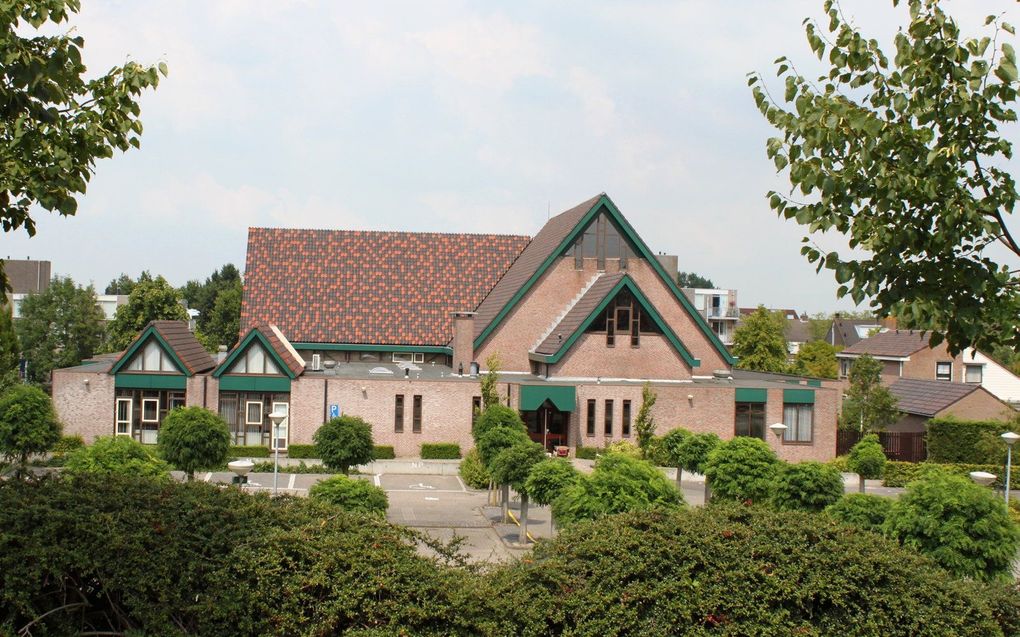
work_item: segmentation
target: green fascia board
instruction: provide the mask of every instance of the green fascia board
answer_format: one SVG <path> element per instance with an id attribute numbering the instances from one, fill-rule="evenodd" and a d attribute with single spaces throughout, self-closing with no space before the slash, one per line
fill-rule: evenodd
<path id="1" fill-rule="evenodd" d="M 519 408 L 523 411 L 536 411 L 547 399 L 561 412 L 573 412 L 576 404 L 576 390 L 575 386 L 555 385 L 520 385 L 520 401 Z"/>
<path id="2" fill-rule="evenodd" d="M 165 353 L 169 355 L 179 371 L 189 378 L 192 374 L 179 358 L 170 346 L 161 336 L 154 326 L 149 326 L 135 341 L 109 371 L 110 375 L 116 375 L 134 356 L 142 346 L 150 337 L 155 338 Z"/>
<path id="3" fill-rule="evenodd" d="M 629 276 L 625 275 L 621 280 L 605 297 L 570 336 L 566 339 L 557 352 L 551 355 L 530 355 L 531 360 L 552 364 L 560 360 L 622 289 L 627 288 L 639 302 L 644 310 L 662 331 L 668 340 L 687 363 L 693 367 L 700 366 L 700 361 L 692 356 L 676 335 Z"/>
<path id="4" fill-rule="evenodd" d="M 424 346 L 402 345 L 366 344 L 309 343 L 292 343 L 293 347 L 298 350 L 346 351 L 362 352 L 367 351 L 438 353 L 447 354 L 452 354 L 452 347 L 444 346 Z"/>
<path id="5" fill-rule="evenodd" d="M 253 341 L 258 341 L 266 352 L 274 361 L 277 365 L 279 369 L 283 370 L 289 380 L 297 377 L 279 356 L 275 350 L 269 343 L 268 339 L 256 328 L 250 331 L 248 335 L 213 372 L 213 378 L 220 378 L 247 349 L 252 346 Z"/>
<path id="6" fill-rule="evenodd" d="M 761 388 L 735 388 L 735 402 L 758 403 L 767 403 L 767 389 Z"/>
<path id="7" fill-rule="evenodd" d="M 821 388 L 822 384 L 821 380 L 814 379 L 810 379 L 806 381 L 806 384 L 811 387 Z"/>
<path id="8" fill-rule="evenodd" d="M 783 389 L 783 397 L 784 403 L 799 404 L 814 404 L 815 400 L 815 391 L 812 389 Z"/>
<path id="9" fill-rule="evenodd" d="M 289 393 L 291 389 L 291 378 L 283 376 L 270 376 L 258 375 L 252 376 L 228 375 L 219 379 L 219 391 L 273 392 Z"/>
<path id="10" fill-rule="evenodd" d="M 798 379 L 787 379 L 785 382 L 788 384 L 800 385 L 802 380 Z"/>
<path id="11" fill-rule="evenodd" d="M 122 389 L 158 389 L 181 390 L 186 389 L 187 377 L 183 375 L 176 375 L 145 373 L 121 373 L 115 375 L 115 388 Z"/>
<path id="12" fill-rule="evenodd" d="M 603 194 L 569 234 L 507 303 L 492 321 L 474 341 L 474 348 L 477 352 L 488 337 L 556 260 L 575 242 L 577 238 L 603 209 L 609 212 L 609 218 L 635 249 L 637 255 L 646 260 L 660 277 L 703 333 L 727 362 L 732 366 L 736 361 L 711 329 L 707 322 L 696 310 L 679 288 L 675 280 L 671 279 L 649 248 L 640 238 L 608 196 Z"/>

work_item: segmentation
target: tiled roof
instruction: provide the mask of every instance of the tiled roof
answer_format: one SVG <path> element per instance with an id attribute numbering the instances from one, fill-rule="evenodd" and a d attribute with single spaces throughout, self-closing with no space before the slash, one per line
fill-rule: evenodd
<path id="1" fill-rule="evenodd" d="M 788 342 L 805 343 L 811 340 L 810 321 L 803 321 L 799 320 L 787 320 L 785 326 L 785 337 Z"/>
<path id="2" fill-rule="evenodd" d="M 279 333 L 279 330 L 267 324 L 258 325 L 251 329 L 256 330 L 264 336 L 273 350 L 295 376 L 301 375 L 304 370 L 304 362 L 283 335 Z M 238 343 L 243 342 L 251 330 L 244 334 Z"/>
<path id="3" fill-rule="evenodd" d="M 913 353 L 928 347 L 929 334 L 917 331 L 905 330 L 891 330 L 878 333 L 866 339 L 861 340 L 841 352 L 845 354 L 868 354 L 872 356 L 899 357 L 908 357 Z"/>
<path id="4" fill-rule="evenodd" d="M 838 318 L 833 320 L 831 328 L 834 332 L 836 336 L 835 341 L 835 345 L 842 345 L 848 347 L 852 346 L 862 340 L 856 329 L 857 326 L 864 325 L 880 326 L 880 322 L 876 319 L 844 319 Z"/>
<path id="5" fill-rule="evenodd" d="M 213 359 L 188 328 L 188 324 L 183 321 L 158 320 L 148 323 L 157 331 L 187 368 L 191 374 L 203 372 L 216 367 Z"/>
<path id="6" fill-rule="evenodd" d="M 603 195 L 600 194 L 550 219 L 503 275 L 477 308 L 474 322 L 475 339 L 487 328 L 511 299 L 538 270 L 542 264 L 571 232 Z"/>
<path id="7" fill-rule="evenodd" d="M 241 321 L 243 334 L 257 324 L 274 324 L 293 342 L 411 345 L 446 345 L 452 338 L 451 312 L 473 310 L 528 245 L 528 236 L 250 228 Z"/>
<path id="8" fill-rule="evenodd" d="M 897 407 L 901 412 L 928 417 L 933 417 L 938 413 L 980 388 L 979 385 L 926 380 L 900 379 L 889 386 L 890 391 L 898 400 Z"/>
<path id="9" fill-rule="evenodd" d="M 541 343 L 535 348 L 534 352 L 543 355 L 552 355 L 559 351 L 563 344 L 580 326 L 586 319 L 624 277 L 624 273 L 600 276 L 582 296 L 566 313 Z"/>

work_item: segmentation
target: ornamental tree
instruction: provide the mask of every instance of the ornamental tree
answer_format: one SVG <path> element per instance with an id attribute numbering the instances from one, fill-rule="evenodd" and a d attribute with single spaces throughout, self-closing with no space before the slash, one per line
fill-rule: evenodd
<path id="1" fill-rule="evenodd" d="M 139 146 L 142 129 L 138 99 L 143 90 L 156 87 L 167 71 L 164 63 L 148 67 L 133 61 L 113 68 L 103 75 L 88 74 L 81 55 L 85 40 L 66 24 L 72 14 L 79 10 L 80 0 L 17 0 L 0 4 L 0 85 L 0 191 L 0 224 L 6 233 L 23 227 L 31 237 L 37 229 L 31 211 L 39 208 L 66 216 L 77 213 L 77 196 L 84 194 L 98 159 L 112 157 L 115 150 L 125 151 Z M 7 279 L 0 266 L 0 288 L 7 289 Z"/>
<path id="2" fill-rule="evenodd" d="M 1001 341 L 1020 346 L 1020 278 L 1017 273 L 1020 248 L 1007 223 L 1019 194 L 1006 165 L 1012 154 L 1012 144 L 1002 129 L 1016 119 L 1017 69 L 1012 26 L 992 15 L 985 20 L 986 33 L 979 37 L 966 37 L 937 0 L 906 0 L 910 22 L 897 32 L 891 56 L 849 22 L 832 0 L 825 0 L 826 24 L 805 20 L 808 43 L 825 68 L 815 81 L 804 76 L 785 55 L 775 62 L 785 90 L 772 92 L 761 75 L 752 73 L 749 82 L 758 109 L 779 134 L 766 142 L 767 155 L 790 181 L 790 192 L 768 192 L 769 205 L 777 214 L 806 227 L 808 233 L 836 231 L 862 256 L 830 253 L 805 236 L 801 252 L 813 265 L 833 271 L 840 297 L 848 295 L 858 304 L 867 299 L 878 314 L 899 316 L 912 325 L 932 329 L 931 345 L 945 341 L 953 354 L 970 345 L 986 351 Z M 1006 251 L 1003 264 L 986 249 L 994 244 Z"/>
<path id="3" fill-rule="evenodd" d="M 484 408 L 476 420 L 472 430 L 472 435 L 476 445 L 479 441 L 490 429 L 503 428 L 515 429 L 526 433 L 526 427 L 518 411 L 496 402 Z"/>
<path id="4" fill-rule="evenodd" d="M 388 507 L 388 498 L 384 490 L 365 480 L 340 475 L 318 482 L 310 488 L 308 494 L 311 499 L 328 503 L 346 511 L 380 517 L 384 517 Z"/>
<path id="5" fill-rule="evenodd" d="M 730 351 L 738 358 L 737 366 L 744 369 L 766 372 L 784 372 L 788 370 L 788 348 L 785 336 L 785 319 L 781 313 L 768 311 L 764 306 L 759 306 L 753 313 L 745 317 L 734 333 L 734 341 Z"/>
<path id="6" fill-rule="evenodd" d="M 850 451 L 848 458 L 848 468 L 859 475 L 859 493 L 865 493 L 865 479 L 880 479 L 883 474 L 886 462 L 886 458 L 882 444 L 876 434 L 868 434 L 856 443 Z"/>
<path id="7" fill-rule="evenodd" d="M 708 458 L 712 451 L 721 444 L 721 440 L 715 433 L 704 432 L 691 435 L 682 440 L 676 450 L 678 466 L 678 481 L 680 471 L 685 470 L 691 473 L 696 473 L 704 475 L 704 499 L 706 503 L 710 500 L 711 485 L 706 470 Z"/>
<path id="8" fill-rule="evenodd" d="M 862 355 L 853 362 L 849 374 L 849 387 L 843 405 L 841 415 L 841 424 L 844 428 L 855 429 L 862 432 L 881 430 L 893 423 L 901 416 L 896 406 L 897 399 L 881 381 L 882 363 L 869 355 Z"/>
<path id="9" fill-rule="evenodd" d="M 19 474 L 23 474 L 26 470 L 28 459 L 31 455 L 48 451 L 58 442 L 61 432 L 61 426 L 56 416 L 49 396 L 36 387 L 25 385 L 15 385 L 0 396 L 0 454 L 7 461 L 16 464 Z"/>
<path id="10" fill-rule="evenodd" d="M 704 469 L 705 479 L 710 480 L 713 496 L 731 500 L 749 500 L 755 502 L 767 500 L 771 494 L 780 463 L 774 451 L 762 439 L 740 436 L 720 444 L 708 454 Z"/>
<path id="11" fill-rule="evenodd" d="M 782 465 L 778 473 L 771 501 L 777 508 L 785 510 L 801 510 L 818 512 L 835 503 L 843 496 L 844 488 L 842 477 L 837 468 L 818 462 L 800 462 L 800 463 Z"/>
<path id="12" fill-rule="evenodd" d="M 984 580 L 1009 577 L 1012 563 L 1020 546 L 1020 527 L 1013 521 L 1000 500 L 991 490 L 977 485 L 965 478 L 940 472 L 932 472 L 907 486 L 906 492 L 894 503 L 883 526 L 883 532 L 903 544 L 929 556 L 950 572 L 958 576 Z"/>
<path id="13" fill-rule="evenodd" d="M 689 430 L 678 427 L 669 432 L 661 438 L 659 447 L 667 462 L 668 466 L 675 467 L 677 470 L 676 478 L 677 488 L 681 489 L 683 468 L 684 463 L 680 450 L 683 444 L 692 434 Z"/>
<path id="14" fill-rule="evenodd" d="M 635 428 L 638 445 L 640 447 L 643 459 L 649 459 L 650 447 L 652 444 L 656 427 L 655 421 L 651 411 L 654 406 L 657 399 L 657 393 L 652 389 L 650 382 L 645 382 L 642 388 L 642 402 L 637 414 L 635 421 Z"/>
<path id="15" fill-rule="evenodd" d="M 561 495 L 578 481 L 581 474 L 568 459 L 558 458 L 546 458 L 532 467 L 527 479 L 525 487 L 531 499 L 540 505 L 550 505 Z M 550 514 L 550 529 L 553 528 L 553 516 Z"/>
<path id="16" fill-rule="evenodd" d="M 494 461 L 500 452 L 517 444 L 522 444 L 530 440 L 523 428 L 509 427 L 496 427 L 488 430 L 479 438 L 476 446 L 483 466 L 488 473 L 493 477 L 494 484 L 501 486 L 501 501 L 504 521 L 508 518 L 509 496 L 509 483 L 501 482 L 494 474 Z"/>
<path id="17" fill-rule="evenodd" d="M 373 441 L 371 425 L 359 417 L 347 415 L 334 418 L 321 426 L 313 436 L 313 442 L 324 465 L 328 468 L 341 471 L 345 475 L 349 475 L 350 467 L 370 463 L 373 459 Z"/>
<path id="18" fill-rule="evenodd" d="M 518 543 L 524 545 L 527 541 L 528 507 L 529 493 L 527 487 L 527 481 L 533 467 L 537 465 L 547 458 L 545 450 L 541 444 L 529 440 L 520 441 L 498 453 L 490 464 L 493 479 L 500 484 L 512 486 L 520 496 L 520 508 L 521 518 L 519 524 Z"/>
<path id="19" fill-rule="evenodd" d="M 200 407 L 184 407 L 171 410 L 166 416 L 160 428 L 157 444 L 157 448 L 161 457 L 176 468 L 185 472 L 188 480 L 193 480 L 195 470 L 211 468 L 224 464 L 227 460 L 231 437 L 228 425 L 218 414 Z"/>

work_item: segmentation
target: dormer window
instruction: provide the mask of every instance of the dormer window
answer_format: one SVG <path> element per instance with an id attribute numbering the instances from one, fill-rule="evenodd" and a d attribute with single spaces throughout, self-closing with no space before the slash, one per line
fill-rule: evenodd
<path id="1" fill-rule="evenodd" d="M 144 346 L 141 351 L 136 354 L 126 368 L 126 371 L 165 372 L 179 372 L 176 366 L 169 355 L 167 355 L 155 339 L 150 339 Z"/>
<path id="2" fill-rule="evenodd" d="M 583 269 L 585 258 L 597 258 L 597 268 L 605 271 L 607 258 L 619 259 L 619 269 L 626 269 L 628 260 L 633 254 L 626 240 L 609 220 L 605 214 L 600 214 L 587 228 L 566 254 L 574 256 L 576 269 Z"/>
<path id="3" fill-rule="evenodd" d="M 595 319 L 589 328 L 588 332 L 605 332 L 607 347 L 615 347 L 618 338 L 628 339 L 631 347 L 640 347 L 640 333 L 647 333 L 662 334 L 661 330 L 657 326 L 643 310 L 640 304 L 629 290 L 623 289 L 609 304 L 601 316 Z"/>

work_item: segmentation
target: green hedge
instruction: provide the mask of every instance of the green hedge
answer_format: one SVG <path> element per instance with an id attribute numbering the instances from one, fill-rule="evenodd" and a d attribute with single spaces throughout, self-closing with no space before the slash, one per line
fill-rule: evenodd
<path id="1" fill-rule="evenodd" d="M 998 421 L 967 421 L 948 417 L 929 420 L 927 426 L 927 438 L 928 460 L 933 462 L 946 463 L 981 464 L 995 464 L 1006 461 L 1006 444 L 998 437 L 1010 429 L 1010 423 Z"/>
<path id="2" fill-rule="evenodd" d="M 580 446 L 575 448 L 575 457 L 579 459 L 595 460 L 597 455 L 604 452 L 604 450 L 598 447 L 586 446 L 584 447 Z"/>
<path id="3" fill-rule="evenodd" d="M 373 449 L 373 460 L 386 460 L 396 458 L 395 454 L 394 447 L 390 445 L 375 445 Z"/>
<path id="4" fill-rule="evenodd" d="M 458 443 L 423 443 L 421 446 L 421 459 L 461 459 L 461 451 Z"/>
<path id="5" fill-rule="evenodd" d="M 315 444 L 293 444 L 288 447 L 288 457 L 296 459 L 317 459 L 320 457 Z"/>
<path id="6" fill-rule="evenodd" d="M 71 452 L 85 446 L 84 440 L 81 435 L 67 435 L 60 438 L 52 450 L 54 454 L 59 454 Z"/>
<path id="7" fill-rule="evenodd" d="M 927 471 L 944 471 L 951 474 L 969 478 L 969 472 L 980 471 L 991 473 L 998 477 L 994 485 L 997 488 L 1002 488 L 1005 477 L 1005 467 L 1001 465 L 949 463 L 942 463 L 928 462 L 916 463 L 896 461 L 887 461 L 885 465 L 883 480 L 885 487 L 904 487 L 910 482 L 921 477 Z M 1011 489 L 1020 489 L 1020 467 L 1015 466 L 1011 473 Z"/>
<path id="8" fill-rule="evenodd" d="M 235 458 L 265 458 L 270 457 L 271 451 L 267 446 L 231 446 L 228 451 L 228 457 Z"/>

